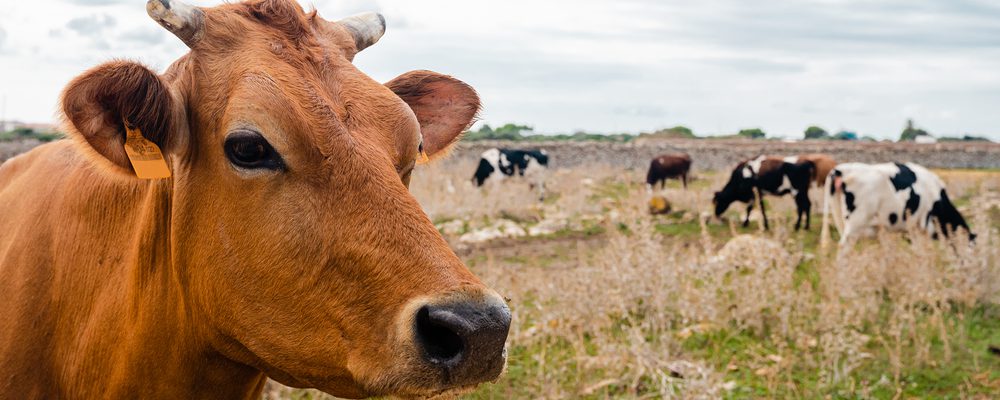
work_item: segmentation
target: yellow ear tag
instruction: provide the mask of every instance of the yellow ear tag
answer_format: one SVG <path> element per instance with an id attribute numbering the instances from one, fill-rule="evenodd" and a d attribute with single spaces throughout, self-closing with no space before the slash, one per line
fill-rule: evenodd
<path id="1" fill-rule="evenodd" d="M 422 151 L 418 153 L 415 164 L 418 165 L 424 164 L 428 162 L 429 158 L 426 153 Z"/>
<path id="2" fill-rule="evenodd" d="M 125 148 L 126 152 L 136 174 L 141 179 L 159 179 L 168 178 L 172 175 L 158 146 L 144 137 L 139 129 L 131 125 L 127 121 L 124 123 L 127 133 Z"/>

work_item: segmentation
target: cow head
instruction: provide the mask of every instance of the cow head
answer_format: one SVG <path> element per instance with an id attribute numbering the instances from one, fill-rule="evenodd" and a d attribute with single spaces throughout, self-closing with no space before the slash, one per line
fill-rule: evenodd
<path id="1" fill-rule="evenodd" d="M 715 217 L 721 217 L 732 203 L 738 201 L 748 203 L 753 201 L 754 195 L 753 191 L 754 179 L 752 173 L 746 166 L 745 163 L 740 163 L 733 171 L 728 182 L 721 190 L 714 193 L 713 202 L 715 209 Z"/>
<path id="2" fill-rule="evenodd" d="M 351 63 L 356 54 L 380 38 L 386 27 L 380 14 L 365 14 L 334 22 L 303 11 L 293 0 L 256 0 L 207 8 L 192 7 L 173 0 L 149 0 L 148 13 L 191 48 L 161 76 L 134 62 L 115 61 L 96 67 L 74 80 L 65 90 L 62 107 L 72 135 L 114 179 L 136 179 L 124 150 L 125 120 L 163 150 L 172 174 L 169 186 L 170 261 L 194 324 L 209 347 L 241 369 L 248 365 L 287 385 L 315 387 L 339 396 L 352 397 L 387 394 L 410 396 L 434 394 L 495 379 L 503 369 L 510 313 L 502 298 L 472 275 L 443 240 L 406 187 L 417 159 L 442 155 L 474 118 L 480 103 L 474 90 L 456 78 L 428 71 L 409 72 L 383 85 L 371 79 Z"/>

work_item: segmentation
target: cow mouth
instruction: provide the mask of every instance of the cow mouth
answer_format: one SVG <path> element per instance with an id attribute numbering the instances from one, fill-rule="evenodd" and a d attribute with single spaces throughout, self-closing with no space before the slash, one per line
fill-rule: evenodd
<path id="1" fill-rule="evenodd" d="M 434 387 L 419 387 L 411 386 L 405 389 L 389 390 L 382 389 L 368 392 L 367 396 L 390 396 L 391 398 L 423 400 L 428 399 L 450 399 L 473 392 L 480 385 L 487 382 L 460 385 L 452 387 L 446 383 L 439 382 L 442 386 Z M 502 373 L 489 382 L 495 382 L 503 376 Z M 423 381 L 418 384 L 426 384 L 429 382 Z"/>
<path id="2" fill-rule="evenodd" d="M 396 397 L 407 399 L 417 399 L 421 400 L 432 399 L 451 399 L 471 392 L 479 385 L 475 384 L 455 388 L 445 389 L 438 391 L 434 391 L 427 393 L 410 396 L 398 396 Z"/>
<path id="3" fill-rule="evenodd" d="M 504 345 L 499 362 L 500 366 L 494 375 L 472 381 L 464 379 L 456 379 L 456 371 L 449 367 L 450 362 L 446 362 L 445 365 L 435 364 L 423 358 L 416 358 L 404 357 L 393 371 L 387 374 L 378 376 L 371 380 L 361 378 L 358 389 L 365 393 L 362 397 L 383 396 L 402 399 L 445 399 L 454 398 L 472 392 L 482 384 L 496 382 L 503 377 L 507 369 L 507 358 L 508 349 Z M 433 352 L 446 357 L 453 354 L 454 349 L 434 349 Z M 426 327 L 431 329 L 437 329 L 432 327 Z M 494 358 L 493 362 L 499 361 Z"/>
<path id="4" fill-rule="evenodd" d="M 505 346 L 503 353 L 502 367 L 494 376 L 486 380 L 469 382 L 455 382 L 454 372 L 447 368 L 443 369 L 436 369 L 432 374 L 433 377 L 411 381 L 412 385 L 392 395 L 395 397 L 406 399 L 445 399 L 454 398 L 471 392 L 483 384 L 496 382 L 504 376 L 507 370 L 507 350 Z"/>

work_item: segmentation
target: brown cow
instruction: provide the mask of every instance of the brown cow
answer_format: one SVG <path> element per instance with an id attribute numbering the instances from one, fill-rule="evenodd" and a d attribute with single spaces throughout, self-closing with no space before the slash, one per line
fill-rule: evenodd
<path id="1" fill-rule="evenodd" d="M 837 164 L 833 157 L 826 154 L 816 153 L 809 154 L 804 154 L 794 157 L 796 163 L 801 163 L 807 161 L 814 163 L 815 168 L 814 187 L 822 187 L 829 172 L 835 168 Z"/>
<path id="2" fill-rule="evenodd" d="M 686 189 L 690 167 L 692 163 L 689 155 L 683 153 L 667 154 L 658 156 L 651 161 L 646 180 L 647 184 L 647 189 L 651 190 L 659 182 L 661 189 L 665 186 L 666 179 L 671 178 L 679 178 L 682 182 L 684 188 Z"/>
<path id="3" fill-rule="evenodd" d="M 192 48 L 161 76 L 132 61 L 112 61 L 85 72 L 66 87 L 61 103 L 71 141 L 57 141 L 10 160 L 0 167 L 0 288 L 4 300 L 0 322 L 0 398 L 259 398 L 266 376 L 295 387 L 315 387 L 343 398 L 377 395 L 424 396 L 468 388 L 497 377 L 503 369 L 510 312 L 501 297 L 474 277 L 444 241 L 406 187 L 418 155 L 440 156 L 470 123 L 480 105 L 475 91 L 455 78 L 427 71 L 408 72 L 382 86 L 351 65 L 354 54 L 377 41 L 385 29 L 382 17 L 371 13 L 332 23 L 302 9 L 291 0 L 257 0 L 208 8 L 191 7 L 172 0 L 149 0 L 148 13 Z M 126 123 L 136 126 L 144 137 L 128 135 L 147 149 L 137 161 L 159 162 L 151 144 L 161 148 L 171 179 L 139 180 L 125 152 Z"/>

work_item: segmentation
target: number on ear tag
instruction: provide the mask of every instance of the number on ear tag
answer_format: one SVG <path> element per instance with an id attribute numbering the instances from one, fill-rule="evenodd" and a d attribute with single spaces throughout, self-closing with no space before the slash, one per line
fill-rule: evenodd
<path id="1" fill-rule="evenodd" d="M 127 133 L 125 145 L 126 152 L 133 168 L 140 179 L 158 179 L 169 178 L 171 174 L 160 149 L 157 145 L 144 137 L 139 129 L 125 121 L 124 123 Z"/>

